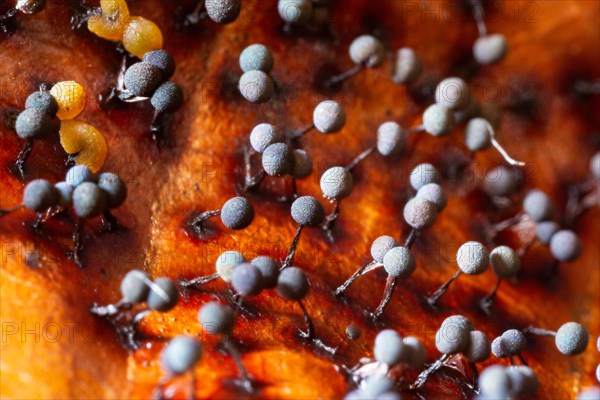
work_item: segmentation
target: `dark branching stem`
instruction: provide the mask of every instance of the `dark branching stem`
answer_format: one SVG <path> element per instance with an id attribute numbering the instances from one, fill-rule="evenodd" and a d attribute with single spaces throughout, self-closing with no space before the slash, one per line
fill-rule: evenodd
<path id="1" fill-rule="evenodd" d="M 219 278 L 220 275 L 217 273 L 214 274 L 202 277 L 198 277 L 190 280 L 179 280 L 179 285 L 182 287 L 186 288 L 196 286 L 200 286 L 215 280 Z"/>
<path id="2" fill-rule="evenodd" d="M 285 260 L 280 269 L 280 271 L 288 267 L 292 264 L 293 258 L 299 241 L 302 229 L 303 229 L 303 225 L 299 225 L 296 232 L 289 250 Z"/>
<path id="3" fill-rule="evenodd" d="M 82 238 L 83 232 L 83 228 L 85 220 L 82 218 L 78 218 L 76 223 L 75 230 L 73 236 L 73 250 L 70 254 L 72 261 L 80 268 L 84 267 L 83 266 L 81 259 L 82 254 L 83 250 Z"/>
<path id="4" fill-rule="evenodd" d="M 0 32 L 1 32 L 9 36 L 13 34 L 15 30 L 15 22 L 14 18 L 16 17 L 18 10 L 15 8 L 10 8 L 7 12 L 0 16 Z"/>
<path id="5" fill-rule="evenodd" d="M 202 233 L 203 229 L 202 224 L 208 219 L 213 217 L 218 216 L 221 214 L 221 210 L 215 210 L 211 211 L 207 211 L 202 213 L 195 218 L 193 220 L 190 224 L 194 230 L 198 233 Z"/>
<path id="6" fill-rule="evenodd" d="M 462 274 L 462 270 L 459 270 L 449 279 L 431 296 L 427 299 L 428 303 L 432 306 L 434 306 L 438 301 L 446 292 L 451 284 L 455 280 Z"/>
<path id="7" fill-rule="evenodd" d="M 409 233 L 405 241 L 404 247 L 411 249 L 415 242 L 418 232 L 417 230 L 413 228 Z"/>
<path id="8" fill-rule="evenodd" d="M 498 290 L 502 281 L 502 278 L 498 277 L 495 285 L 491 292 L 487 295 L 481 300 L 481 307 L 485 309 L 489 309 L 491 306 L 496 296 Z"/>
<path id="9" fill-rule="evenodd" d="M 556 336 L 556 332 L 551 330 L 548 330 L 531 326 L 529 327 L 524 329 L 521 331 L 525 334 L 530 334 L 540 336 Z"/>
<path id="10" fill-rule="evenodd" d="M 314 124 L 310 124 L 310 125 L 295 133 L 290 136 L 290 140 L 296 140 L 302 137 L 309 132 L 314 129 L 315 129 L 315 125 Z"/>
<path id="11" fill-rule="evenodd" d="M 346 71 L 338 75 L 331 77 L 324 82 L 326 86 L 330 87 L 337 84 L 342 82 L 352 77 L 357 74 L 366 67 L 362 64 L 359 64 Z"/>
<path id="12" fill-rule="evenodd" d="M 240 354 L 235 345 L 231 339 L 230 335 L 228 335 L 223 338 L 223 345 L 227 352 L 231 355 L 235 362 L 240 374 L 241 382 L 242 387 L 249 393 L 253 393 L 253 386 L 246 369 L 242 362 Z"/>
<path id="13" fill-rule="evenodd" d="M 306 329 L 306 331 L 300 331 L 302 337 L 309 340 L 314 338 L 314 334 L 313 323 L 307 311 L 305 306 L 300 299 L 297 302 L 302 311 L 305 323 Z"/>
<path id="14" fill-rule="evenodd" d="M 368 263 L 364 265 L 357 269 L 353 275 L 343 284 L 336 289 L 335 293 L 336 297 L 341 295 L 347 290 L 349 286 L 353 284 L 354 282 L 364 271 L 366 269 L 370 266 L 377 263 L 374 259 Z"/>
<path id="15" fill-rule="evenodd" d="M 123 230 L 124 228 L 118 221 L 116 217 L 113 215 L 111 211 L 107 209 L 107 210 L 104 211 L 102 215 L 102 219 L 103 229 L 109 232 Z"/>
<path id="16" fill-rule="evenodd" d="M 162 130 L 163 122 L 164 118 L 164 114 L 155 109 L 153 114 L 153 118 L 150 127 L 150 129 L 153 141 L 158 142 L 163 139 Z"/>
<path id="17" fill-rule="evenodd" d="M 246 176 L 245 179 L 243 190 L 243 192 L 247 192 L 247 191 L 251 190 L 260 184 L 266 176 L 266 174 L 264 170 L 259 171 L 255 176 Z"/>
<path id="18" fill-rule="evenodd" d="M 330 214 L 326 216 L 324 221 L 321 227 L 326 233 L 330 242 L 334 242 L 333 234 L 332 232 L 335 222 L 339 216 L 340 212 L 340 206 L 341 200 L 336 199 L 333 201 L 334 205 L 334 209 Z"/>
<path id="19" fill-rule="evenodd" d="M 124 309 L 130 308 L 131 304 L 126 301 L 122 299 L 119 302 L 105 306 L 101 306 L 95 303 L 92 306 L 89 311 L 93 314 L 98 316 L 105 317 L 113 317 L 120 313 Z"/>
<path id="20" fill-rule="evenodd" d="M 381 301 L 379 305 L 375 311 L 373 315 L 373 320 L 378 320 L 384 311 L 387 305 L 390 300 L 397 282 L 396 276 L 388 275 L 384 292 L 384 296 Z"/>
<path id="21" fill-rule="evenodd" d="M 471 7 L 473 8 L 473 15 L 475 20 L 477 24 L 478 31 L 480 36 L 487 36 L 487 28 L 484 19 L 484 15 L 485 15 L 484 11 L 483 6 L 480 0 L 470 0 Z"/>
<path id="22" fill-rule="evenodd" d="M 29 157 L 33 147 L 33 139 L 27 139 L 24 144 L 22 149 L 18 155 L 15 161 L 15 167 L 16 167 L 21 179 L 24 179 L 24 165 Z"/>
<path id="23" fill-rule="evenodd" d="M 376 150 L 376 146 L 372 146 L 361 153 L 349 164 L 345 167 L 346 170 L 350 172 L 361 162 L 364 160 Z"/>
<path id="24" fill-rule="evenodd" d="M 410 389 L 418 389 L 423 386 L 430 375 L 438 370 L 442 367 L 449 357 L 449 354 L 444 354 L 424 371 L 420 374 L 416 380 L 410 387 Z"/>
<path id="25" fill-rule="evenodd" d="M 37 213 L 36 221 L 33 223 L 33 227 L 35 231 L 39 231 L 41 227 L 41 225 L 45 222 L 47 213 Z"/>
<path id="26" fill-rule="evenodd" d="M 473 390 L 476 391 L 478 390 L 478 384 L 479 374 L 478 369 L 476 363 L 472 362 L 469 363 L 469 364 L 473 372 Z"/>
<path id="27" fill-rule="evenodd" d="M 519 353 L 517 356 L 522 364 L 526 366 L 529 366 L 525 359 L 524 359 L 523 355 Z"/>

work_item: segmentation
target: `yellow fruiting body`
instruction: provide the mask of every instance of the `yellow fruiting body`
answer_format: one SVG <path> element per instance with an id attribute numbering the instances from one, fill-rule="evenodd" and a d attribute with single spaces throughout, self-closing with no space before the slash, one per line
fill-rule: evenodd
<path id="1" fill-rule="evenodd" d="M 151 21 L 142 17 L 136 16 L 131 18 L 123 33 L 122 42 L 127 51 L 141 59 L 145 53 L 154 50 L 161 49 L 163 44 L 163 38 L 159 27 Z"/>
<path id="2" fill-rule="evenodd" d="M 56 84 L 51 88 L 50 93 L 58 103 L 59 107 L 57 117 L 61 120 L 67 120 L 72 119 L 81 113 L 85 107 L 86 99 L 85 89 L 81 85 L 74 81 L 64 81 Z"/>
<path id="3" fill-rule="evenodd" d="M 85 165 L 94 172 L 100 171 L 105 161 L 107 153 L 107 144 L 103 135 L 93 126 L 86 123 L 73 120 L 61 121 L 60 136 L 60 142 L 65 151 L 70 154 L 77 154 L 75 160 L 77 164 Z"/>
<path id="4" fill-rule="evenodd" d="M 91 16 L 88 21 L 88 29 L 93 33 L 102 38 L 110 40 L 119 41 L 122 39 L 124 30 L 130 19 L 129 11 L 125 0 L 102 0 L 100 3 L 102 11 L 102 15 Z"/>

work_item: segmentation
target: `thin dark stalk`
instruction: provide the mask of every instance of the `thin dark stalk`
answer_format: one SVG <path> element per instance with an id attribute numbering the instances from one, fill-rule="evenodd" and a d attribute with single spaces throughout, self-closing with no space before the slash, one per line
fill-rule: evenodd
<path id="1" fill-rule="evenodd" d="M 551 330 L 548 330 L 531 326 L 529 327 L 524 329 L 521 331 L 525 334 L 530 334 L 540 336 L 556 336 L 556 332 Z"/>
<path id="2" fill-rule="evenodd" d="M 324 82 L 326 86 L 332 86 L 348 79 L 359 73 L 363 68 L 364 70 L 364 66 L 363 64 L 360 64 L 356 65 L 350 69 L 338 75 L 331 77 Z"/>
<path id="3" fill-rule="evenodd" d="M 384 296 L 381 301 L 379 305 L 375 311 L 373 315 L 373 319 L 376 320 L 380 318 L 392 296 L 397 281 L 396 277 L 392 276 L 393 275 L 388 275 L 384 292 Z"/>
<path id="4" fill-rule="evenodd" d="M 33 139 L 27 139 L 24 144 L 22 148 L 15 161 L 15 166 L 20 175 L 20 179 L 24 179 L 25 174 L 24 171 L 24 165 L 29 157 L 33 147 Z"/>
<path id="5" fill-rule="evenodd" d="M 73 236 L 73 250 L 71 254 L 72 261 L 80 268 L 84 267 L 83 266 L 81 259 L 83 249 L 82 238 L 84 222 L 84 218 L 78 218 L 76 222 L 75 230 Z"/>
<path id="6" fill-rule="evenodd" d="M 302 311 L 305 323 L 306 328 L 305 332 L 301 331 L 302 338 L 303 337 L 307 339 L 311 339 L 314 337 L 314 333 L 313 324 L 304 304 L 303 304 L 301 300 L 296 301 L 300 307 Z"/>
<path id="7" fill-rule="evenodd" d="M 496 296 L 498 290 L 502 281 L 502 278 L 498 277 L 495 285 L 491 292 L 481 300 L 481 304 L 482 308 L 486 309 L 490 308 Z"/>
<path id="8" fill-rule="evenodd" d="M 416 380 L 410 387 L 410 389 L 418 389 L 423 386 L 430 375 L 441 368 L 450 356 L 448 354 L 444 354 L 424 371 L 420 374 Z"/>
<path id="9" fill-rule="evenodd" d="M 361 153 L 349 164 L 344 168 L 348 171 L 352 171 L 358 164 L 364 160 L 375 151 L 376 147 L 377 146 L 372 146 Z"/>
<path id="10" fill-rule="evenodd" d="M 415 242 L 417 235 L 418 231 L 417 230 L 413 228 L 409 233 L 409 234 L 405 241 L 404 247 L 411 249 Z"/>
<path id="11" fill-rule="evenodd" d="M 299 225 L 296 232 L 285 260 L 280 269 L 280 271 L 290 266 L 293 260 L 294 255 L 298 244 L 302 229 L 303 229 L 303 225 Z"/>
<path id="12" fill-rule="evenodd" d="M 336 289 L 335 293 L 336 297 L 342 295 L 355 280 L 362 274 L 365 269 L 374 264 L 377 263 L 374 259 L 368 263 L 364 265 L 357 269 L 353 275 L 343 284 Z"/>
<path id="13" fill-rule="evenodd" d="M 215 280 L 219 278 L 221 276 L 217 273 L 210 275 L 196 278 L 189 280 L 179 280 L 179 285 L 185 288 L 195 286 L 199 286 L 210 282 Z"/>
<path id="14" fill-rule="evenodd" d="M 221 214 L 221 210 L 214 210 L 210 211 L 206 211 L 202 213 L 195 218 L 194 218 L 190 224 L 193 228 L 195 230 L 200 233 L 203 231 L 202 224 L 208 219 L 213 217 L 218 216 Z"/>
<path id="15" fill-rule="evenodd" d="M 427 299 L 428 303 L 432 306 L 434 306 L 441 297 L 445 294 L 452 282 L 458 278 L 462 273 L 462 272 L 463 271 L 459 270 L 449 279 L 431 296 Z"/>
<path id="16" fill-rule="evenodd" d="M 231 355 L 235 362 L 239 372 L 242 386 L 250 393 L 253 392 L 253 387 L 246 368 L 245 367 L 242 362 L 240 354 L 235 345 L 231 339 L 229 335 L 223 338 L 223 344 L 227 352 Z"/>

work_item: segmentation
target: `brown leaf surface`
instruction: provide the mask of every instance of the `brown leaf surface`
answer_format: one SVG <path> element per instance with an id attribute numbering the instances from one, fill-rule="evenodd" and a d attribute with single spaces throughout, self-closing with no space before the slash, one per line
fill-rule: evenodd
<path id="1" fill-rule="evenodd" d="M 67 217 L 50 222 L 39 236 L 31 231 L 32 214 L 23 210 L 0 220 L 0 289 L 2 330 L 0 391 L 3 398 L 148 398 L 161 374 L 156 359 L 163 342 L 154 340 L 132 355 L 118 345 L 111 326 L 86 311 L 93 302 L 108 303 L 118 299 L 120 278 L 131 268 L 145 268 L 152 276 L 191 277 L 212 273 L 215 256 L 225 249 L 239 249 L 249 258 L 262 253 L 283 257 L 295 230 L 288 205 L 274 200 L 283 190 L 282 182 L 272 180 L 251 197 L 257 216 L 249 229 L 231 233 L 215 222 L 213 235 L 201 242 L 187 237 L 182 227 L 193 212 L 219 208 L 232 194 L 242 171 L 242 149 L 254 124 L 269 121 L 288 132 L 305 126 L 320 99 L 335 98 L 345 105 L 349 119 L 343 131 L 335 135 L 310 134 L 301 141 L 315 160 L 315 174 L 298 185 L 300 193 L 319 196 L 318 177 L 327 167 L 346 163 L 375 140 L 376 126 L 386 120 L 398 120 L 407 128 L 420 123 L 420 114 L 431 99 L 414 96 L 447 75 L 467 76 L 477 89 L 477 97 L 507 105 L 498 136 L 514 157 L 529 162 L 526 184 L 508 208 L 495 208 L 478 188 L 485 171 L 502 162 L 492 150 L 475 155 L 470 171 L 446 182 L 450 201 L 433 228 L 420 235 L 417 242 L 418 270 L 398 287 L 382 321 L 404 335 L 419 335 L 428 347 L 430 360 L 437 357 L 433 336 L 442 319 L 460 311 L 492 338 L 510 327 L 522 328 L 530 324 L 555 329 L 568 320 L 582 321 L 596 339 L 599 333 L 600 224 L 598 207 L 585 213 L 575 226 L 586 247 L 580 260 L 559 266 L 556 279 L 540 279 L 551 260 L 544 247 L 535 243 L 525 259 L 522 277 L 502 286 L 491 318 L 479 311 L 478 301 L 495 284 L 493 273 L 460 278 L 443 299 L 441 311 L 432 311 L 422 299 L 456 270 L 452 259 L 457 246 L 465 240 L 485 240 L 485 226 L 518 213 L 523 192 L 532 187 L 544 189 L 564 209 L 567 185 L 585 180 L 588 161 L 598 145 L 599 96 L 574 96 L 572 89 L 575 80 L 600 78 L 600 9 L 598 1 L 502 2 L 503 11 L 490 17 L 489 31 L 505 33 L 511 48 L 508 58 L 500 65 L 476 69 L 469 60 L 476 31 L 471 15 L 456 2 L 425 2 L 427 14 L 415 2 L 358 0 L 333 2 L 331 36 L 285 35 L 273 1 L 246 1 L 241 19 L 226 27 L 205 21 L 190 31 L 176 28 L 176 20 L 194 4 L 152 0 L 130 2 L 131 13 L 152 19 L 162 28 L 166 47 L 178 61 L 175 79 L 185 89 L 186 105 L 170 120 L 170 143 L 159 151 L 147 135 L 152 112 L 148 105 L 120 105 L 101 111 L 96 98 L 114 82 L 120 60 L 112 44 L 83 31 L 69 30 L 70 1 L 51 1 L 42 13 L 21 19 L 17 34 L 0 40 L 0 107 L 4 122 L 0 126 L 1 208 L 19 203 L 23 184 L 7 171 L 22 146 L 10 126 L 10 114 L 22 109 L 26 96 L 42 82 L 77 80 L 88 90 L 87 107 L 78 118 L 101 129 L 110 145 L 105 170 L 119 172 L 129 184 L 130 199 L 115 213 L 130 230 L 118 233 L 98 233 L 98 220 L 87 224 L 87 268 L 79 270 L 64 255 L 70 244 L 72 224 Z M 415 163 L 429 160 L 442 169 L 469 160 L 459 126 L 450 137 L 413 139 L 407 152 L 397 161 L 374 155 L 356 169 L 354 192 L 342 205 L 333 246 L 318 229 L 305 229 L 295 263 L 308 271 L 313 286 L 306 302 L 320 339 L 340 349 L 334 359 L 312 348 L 296 336 L 294 327 L 301 323 L 300 309 L 269 292 L 247 302 L 260 317 L 238 319 L 235 330 L 247 368 L 261 385 L 260 398 L 340 398 L 350 389 L 334 365 L 356 363 L 360 357 L 370 356 L 376 330 L 362 312 L 377 307 L 386 280 L 379 273 L 363 277 L 348 292 L 347 301 L 337 300 L 330 292 L 367 260 L 371 240 L 383 234 L 407 236 L 400 212 L 409 195 L 407 176 Z M 380 68 L 363 72 L 333 93 L 323 92 L 315 82 L 333 71 L 351 67 L 346 48 L 354 36 L 371 31 L 383 38 L 388 50 L 410 45 L 423 57 L 426 72 L 415 91 L 391 84 L 389 60 Z M 591 344 L 583 355 L 570 358 L 560 356 L 550 339 L 534 338 L 524 355 L 543 383 L 538 398 L 567 399 L 592 382 L 599 356 Z M 234 89 L 240 73 L 237 58 L 244 46 L 257 41 L 269 45 L 276 59 L 273 75 L 281 91 L 265 106 L 246 103 Z M 140 328 L 149 338 L 201 333 L 195 316 L 202 302 L 221 297 L 224 285 L 215 282 L 201 292 L 191 292 L 171 313 L 147 317 Z M 235 388 L 221 381 L 237 376 L 233 360 L 217 351 L 214 339 L 204 338 L 206 353 L 198 368 L 197 396 L 206 398 L 242 396 Z M 44 177 L 58 181 L 64 173 L 63 154 L 57 140 L 35 145 L 26 178 Z M 445 371 L 432 377 L 420 393 L 431 399 L 463 393 L 451 373 Z M 350 322 L 362 327 L 363 335 L 352 343 L 343 334 Z M 496 241 L 517 246 L 522 243 L 515 229 Z M 178 396 L 185 396 L 185 385 L 176 383 Z"/>

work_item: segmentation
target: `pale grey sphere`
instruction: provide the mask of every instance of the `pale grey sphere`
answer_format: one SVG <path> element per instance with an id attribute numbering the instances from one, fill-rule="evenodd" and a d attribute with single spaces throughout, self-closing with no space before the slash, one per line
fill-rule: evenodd
<path id="1" fill-rule="evenodd" d="M 205 8 L 209 18 L 215 22 L 222 24 L 226 24 L 235 21 L 239 15 L 241 10 L 241 0 L 205 0 Z"/>
<path id="2" fill-rule="evenodd" d="M 169 278 L 161 277 L 154 280 L 154 285 L 151 285 L 149 293 L 147 297 L 146 303 L 149 309 L 161 312 L 167 312 L 174 308 L 178 302 L 179 298 L 179 294 L 175 282 Z"/>
<path id="3" fill-rule="evenodd" d="M 423 163 L 416 166 L 411 172 L 409 177 L 411 186 L 416 190 L 420 189 L 424 186 L 430 183 L 439 183 L 440 179 L 440 174 L 436 167 L 429 163 Z"/>
<path id="4" fill-rule="evenodd" d="M 240 252 L 236 251 L 225 251 L 218 257 L 215 263 L 216 271 L 222 279 L 226 282 L 230 282 L 233 274 L 233 270 L 239 265 L 246 262 L 245 258 Z"/>
<path id="5" fill-rule="evenodd" d="M 600 399 L 600 387 L 596 386 L 597 387 L 590 387 L 585 389 L 581 392 L 579 394 L 576 399 L 577 400 L 596 400 Z"/>
<path id="6" fill-rule="evenodd" d="M 589 334 L 583 325 L 575 322 L 568 322 L 561 326 L 556 333 L 555 340 L 556 347 L 562 354 L 569 355 L 576 355 L 582 353 L 587 346 L 589 339 Z"/>
<path id="7" fill-rule="evenodd" d="M 553 235 L 560 230 L 560 225 L 553 221 L 545 221 L 536 224 L 536 236 L 539 241 L 547 246 L 549 244 Z"/>
<path id="8" fill-rule="evenodd" d="M 382 64 L 385 59 L 385 52 L 382 44 L 376 37 L 369 35 L 361 35 L 352 42 L 349 48 L 349 55 L 353 62 L 358 65 L 363 65 L 370 68 L 376 67 Z"/>
<path id="9" fill-rule="evenodd" d="M 398 246 L 397 240 L 390 236 L 384 235 L 375 239 L 372 243 L 370 251 L 372 256 L 374 260 L 380 263 L 383 263 L 384 257 L 387 252 L 393 248 Z"/>
<path id="10" fill-rule="evenodd" d="M 258 269 L 262 276 L 263 286 L 266 289 L 273 288 L 276 286 L 279 273 L 279 265 L 271 257 L 265 256 L 258 256 L 251 261 Z"/>
<path id="11" fill-rule="evenodd" d="M 442 211 L 445 207 L 447 203 L 447 197 L 444 191 L 440 185 L 436 183 L 428 183 L 421 187 L 416 193 L 416 197 L 424 199 L 433 203 L 436 207 L 438 212 Z"/>
<path id="12" fill-rule="evenodd" d="M 493 365 L 486 368 L 480 375 L 479 380 L 480 393 L 483 399 L 507 399 L 512 393 L 512 383 L 510 377 L 507 372 L 505 367 L 498 365 Z"/>
<path id="13" fill-rule="evenodd" d="M 456 77 L 451 77 L 441 81 L 436 88 L 435 93 L 435 99 L 438 104 L 454 111 L 464 109 L 469 103 L 471 94 L 468 85 L 463 79 Z"/>
<path id="14" fill-rule="evenodd" d="M 179 375 L 191 370 L 200 359 L 202 354 L 202 348 L 200 342 L 191 337 L 182 335 L 171 339 L 167 345 L 163 350 L 161 354 L 161 364 L 164 370 L 173 375 Z"/>
<path id="15" fill-rule="evenodd" d="M 107 202 L 107 198 L 106 194 L 96 183 L 88 182 L 83 182 L 74 189 L 72 198 L 74 211 L 77 216 L 81 218 L 90 218 L 98 216 L 104 211 L 106 210 Z"/>
<path id="16" fill-rule="evenodd" d="M 463 353 L 469 345 L 470 337 L 469 333 L 473 331 L 473 325 L 468 319 L 460 315 L 454 315 L 445 319 L 436 333 L 436 347 L 442 354 L 450 354 Z"/>
<path id="17" fill-rule="evenodd" d="M 375 399 L 379 400 L 381 395 L 382 395 L 395 389 L 395 383 L 392 379 L 385 375 L 373 375 L 366 379 L 364 387 L 362 390 L 366 399 Z"/>
<path id="18" fill-rule="evenodd" d="M 269 74 L 273 66 L 273 56 L 269 49 L 264 44 L 252 44 L 245 48 L 240 55 L 239 59 L 239 63 L 242 70 L 244 72 L 255 70 L 259 70 Z"/>
<path id="19" fill-rule="evenodd" d="M 500 342 L 503 354 L 507 356 L 514 356 L 519 354 L 525 349 L 526 343 L 526 338 L 524 334 L 520 331 L 515 329 L 511 329 L 504 332 L 503 333 L 500 338 L 501 338 Z"/>
<path id="20" fill-rule="evenodd" d="M 406 223 L 415 229 L 420 230 L 428 228 L 435 222 L 437 215 L 437 207 L 432 203 L 419 197 L 415 197 L 408 201 L 404 208 L 403 215 Z"/>
<path id="21" fill-rule="evenodd" d="M 238 86 L 240 92 L 245 99 L 253 103 L 263 103 L 271 99 L 274 91 L 274 85 L 272 80 L 269 75 L 262 71 L 257 70 L 253 70 L 244 73 L 240 78 Z"/>
<path id="22" fill-rule="evenodd" d="M 292 203 L 291 210 L 291 215 L 295 222 L 300 225 L 311 226 L 319 225 L 323 220 L 325 216 L 325 212 L 323 206 L 312 196 L 303 196 L 298 198 Z"/>
<path id="23" fill-rule="evenodd" d="M 489 264 L 489 255 L 487 250 L 483 244 L 475 241 L 469 241 L 460 246 L 457 252 L 456 259 L 458 266 L 463 273 L 471 275 L 477 275 L 483 273 L 487 268 Z"/>
<path id="24" fill-rule="evenodd" d="M 530 367 L 522 365 L 517 366 L 509 366 L 506 370 L 511 382 L 512 392 L 513 396 L 521 396 L 523 397 L 535 395 L 539 388 L 540 383 L 536 374 Z"/>
<path id="25" fill-rule="evenodd" d="M 322 133 L 336 133 L 344 127 L 346 120 L 346 114 L 340 103 L 332 100 L 327 100 L 318 104 L 313 111 L 313 124 L 318 131 Z"/>
<path id="26" fill-rule="evenodd" d="M 550 241 L 550 249 L 553 256 L 560 261 L 572 261 L 579 257 L 582 251 L 582 247 L 581 242 L 577 235 L 573 231 L 567 230 L 560 230 L 553 235 Z"/>
<path id="27" fill-rule="evenodd" d="M 425 348 L 421 341 L 416 337 L 410 336 L 403 339 L 405 348 L 408 352 L 408 356 L 405 357 L 405 362 L 413 368 L 418 369 L 422 368 L 427 360 L 427 353 Z"/>
<path id="28" fill-rule="evenodd" d="M 232 309 L 225 305 L 215 302 L 210 302 L 203 305 L 200 309 L 198 315 L 198 320 L 202 328 L 202 331 L 210 335 L 225 335 L 230 333 L 233 329 L 235 319 L 235 315 Z"/>
<path id="29" fill-rule="evenodd" d="M 507 196 L 513 193 L 518 187 L 521 181 L 521 176 L 520 171 L 503 166 L 499 166 L 487 173 L 484 179 L 483 188 L 486 193 L 491 196 Z"/>
<path id="30" fill-rule="evenodd" d="M 378 333 L 375 339 L 374 348 L 374 356 L 377 361 L 390 365 L 395 365 L 403 361 L 408 353 L 407 352 L 401 336 L 394 330 L 390 329 L 386 329 Z"/>
<path id="31" fill-rule="evenodd" d="M 74 189 L 71 185 L 66 182 L 59 182 L 54 185 L 57 192 L 57 205 L 62 208 L 65 209 L 71 206 L 72 202 L 72 194 Z"/>
<path id="32" fill-rule="evenodd" d="M 536 222 L 541 222 L 549 219 L 552 217 L 553 209 L 553 203 L 547 194 L 540 190 L 535 189 L 528 192 L 523 201 L 523 210 Z"/>
<path id="33" fill-rule="evenodd" d="M 433 104 L 427 108 L 423 114 L 423 125 L 426 132 L 433 136 L 446 136 L 452 129 L 455 123 L 453 111 L 441 104 Z"/>
<path id="34" fill-rule="evenodd" d="M 491 146 L 492 142 L 491 141 L 492 137 L 488 127 L 488 121 L 483 118 L 478 117 L 476 118 L 472 118 L 467 124 L 465 130 L 465 144 L 469 150 L 474 152 L 484 150 Z"/>
<path id="35" fill-rule="evenodd" d="M 387 157 L 388 156 L 396 155 L 403 151 L 405 147 L 408 134 L 400 125 L 395 122 L 392 121 L 386 122 L 380 125 L 377 132 L 377 149 L 380 154 Z"/>
<path id="36" fill-rule="evenodd" d="M 589 168 L 591 173 L 596 179 L 600 179 L 600 152 L 598 152 L 591 158 Z"/>
<path id="37" fill-rule="evenodd" d="M 132 270 L 125 274 L 120 284 L 120 289 L 122 297 L 128 303 L 136 304 L 145 301 L 149 293 L 150 289 L 148 283 L 151 281 L 148 275 L 144 272 L 140 270 Z"/>
<path id="38" fill-rule="evenodd" d="M 495 274 L 501 278 L 505 278 L 516 275 L 520 270 L 521 265 L 519 256 L 517 252 L 508 246 L 496 246 L 489 255 L 489 261 Z"/>
<path id="39" fill-rule="evenodd" d="M 293 159 L 294 157 L 293 167 L 290 173 L 291 176 L 296 179 L 302 179 L 308 177 L 312 173 L 313 167 L 313 163 L 312 159 L 309 154 L 305 151 L 301 149 L 293 149 Z"/>
<path id="40" fill-rule="evenodd" d="M 473 49 L 473 55 L 475 59 L 479 64 L 486 65 L 493 64 L 498 62 L 505 58 L 508 48 L 507 42 L 505 36 L 501 34 L 493 34 L 480 37 L 474 42 Z"/>
<path id="41" fill-rule="evenodd" d="M 38 179 L 29 182 L 25 187 L 23 193 L 23 200 L 22 204 L 29 209 L 39 213 L 44 212 L 51 207 L 57 205 L 59 198 L 58 191 L 48 180 L 42 179 Z"/>
<path id="42" fill-rule="evenodd" d="M 465 356 L 470 362 L 477 363 L 485 361 L 490 355 L 491 351 L 491 345 L 489 340 L 487 336 L 483 332 L 479 331 L 473 331 L 469 333 L 469 342 L 467 347 L 464 353 Z"/>
<path id="43" fill-rule="evenodd" d="M 353 187 L 353 176 L 346 168 L 337 166 L 328 169 L 323 174 L 320 180 L 320 186 L 324 196 L 328 199 L 341 199 L 348 196 L 351 192 Z"/>
<path id="44" fill-rule="evenodd" d="M 397 53 L 393 73 L 393 79 L 396 84 L 408 84 L 417 80 L 423 69 L 422 63 L 416 52 L 410 48 L 405 47 L 399 49 Z"/>
<path id="45" fill-rule="evenodd" d="M 286 143 L 275 143 L 268 146 L 262 153 L 262 165 L 265 172 L 271 176 L 281 176 L 290 172 L 293 167 L 294 157 L 291 149 Z"/>
<path id="46" fill-rule="evenodd" d="M 245 228 L 252 223 L 254 216 L 254 209 L 251 203 L 246 198 L 237 196 L 230 199 L 222 206 L 220 218 L 223 224 L 227 227 L 234 230 L 240 230 Z"/>
<path id="47" fill-rule="evenodd" d="M 404 278 L 410 275 L 414 272 L 416 265 L 415 259 L 407 247 L 398 246 L 389 250 L 385 255 L 383 261 L 384 268 L 389 275 L 400 278 Z"/>
<path id="48" fill-rule="evenodd" d="M 307 22 L 311 18 L 313 11 L 313 3 L 309 0 L 278 0 L 278 12 L 280 16 L 285 22 L 298 24 Z"/>
<path id="49" fill-rule="evenodd" d="M 281 142 L 282 138 L 280 134 L 277 129 L 273 125 L 266 123 L 262 123 L 255 126 L 251 132 L 250 137 L 250 142 L 253 149 L 259 153 L 263 153 L 266 148 L 275 143 Z"/>

